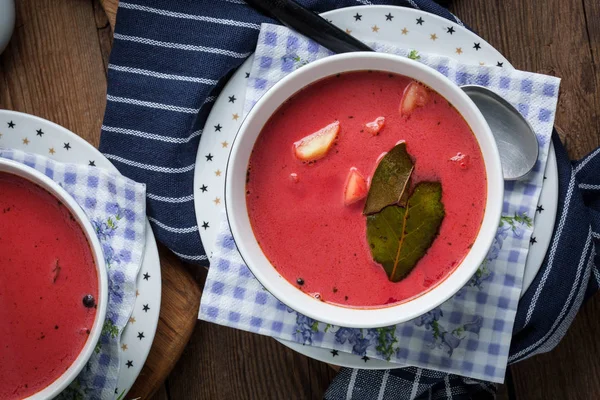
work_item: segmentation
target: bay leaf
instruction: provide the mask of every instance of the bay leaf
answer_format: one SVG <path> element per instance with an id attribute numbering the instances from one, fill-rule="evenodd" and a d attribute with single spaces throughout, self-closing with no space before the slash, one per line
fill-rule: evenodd
<path id="1" fill-rule="evenodd" d="M 408 201 L 409 195 L 409 189 L 411 186 L 411 180 L 412 180 L 409 176 L 409 179 L 406 184 L 405 187 L 405 189 L 399 200 L 397 204 L 402 207 L 406 207 Z"/>
<path id="2" fill-rule="evenodd" d="M 407 206 L 403 207 L 396 205 L 387 206 L 381 212 L 367 216 L 367 238 L 373 259 L 383 266 L 390 281 L 397 282 L 407 276 L 426 253 L 436 237 L 445 214 L 443 203 L 441 202 L 442 188 L 440 182 L 422 182 L 417 184 L 413 192 L 408 199 Z"/>
<path id="3" fill-rule="evenodd" d="M 371 183 L 364 209 L 363 214 L 367 215 L 379 212 L 385 207 L 399 202 L 402 198 L 404 192 L 408 189 L 410 177 L 414 168 L 413 162 L 406 149 L 406 142 L 401 142 L 389 151 L 381 160 L 375 170 Z"/>

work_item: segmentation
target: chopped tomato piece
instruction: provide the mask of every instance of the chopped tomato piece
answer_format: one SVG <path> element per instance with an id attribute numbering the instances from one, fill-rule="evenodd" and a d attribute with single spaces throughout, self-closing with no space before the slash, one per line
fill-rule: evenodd
<path id="1" fill-rule="evenodd" d="M 352 167 L 347 178 L 344 193 L 344 204 L 349 205 L 354 203 L 366 197 L 368 191 L 368 187 L 366 179 L 363 176 L 355 167 Z"/>

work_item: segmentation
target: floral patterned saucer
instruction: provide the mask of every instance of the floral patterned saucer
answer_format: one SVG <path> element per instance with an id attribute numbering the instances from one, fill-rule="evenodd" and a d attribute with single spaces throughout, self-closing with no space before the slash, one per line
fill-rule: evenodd
<path id="1" fill-rule="evenodd" d="M 130 389 L 141 371 L 151 348 L 158 323 L 161 299 L 161 273 L 157 246 L 151 227 L 147 223 L 146 236 L 146 243 L 143 262 L 137 280 L 136 303 L 128 323 L 122 332 L 121 341 L 120 368 L 115 398 L 122 399 Z M 0 110 L 0 147 L 15 149 L 48 157 L 56 161 L 94 166 L 118 173 L 117 169 L 95 148 L 76 134 L 54 123 L 35 116 L 7 110 Z"/>
<path id="2" fill-rule="evenodd" d="M 326 18 L 352 35 L 366 42 L 386 42 L 398 47 L 410 48 L 420 52 L 438 54 L 467 63 L 483 65 L 494 65 L 501 68 L 514 68 L 499 52 L 478 36 L 464 27 L 440 17 L 415 9 L 391 6 L 358 6 L 339 9 L 321 14 Z M 205 126 L 197 155 L 194 185 L 195 211 L 202 241 L 207 253 L 211 256 L 218 231 L 224 195 L 225 171 L 231 145 L 242 122 L 246 88 L 253 60 L 251 56 L 232 77 L 216 100 Z M 558 174 L 554 149 L 551 145 L 545 176 L 546 178 L 541 194 L 536 216 L 518 216 L 528 220 L 511 222 L 516 223 L 533 223 L 534 229 L 524 275 L 523 293 L 529 287 L 541 265 L 549 245 L 554 226 L 558 204 Z M 377 369 L 396 368 L 400 365 L 377 359 L 364 359 L 357 355 L 281 340 L 283 344 L 311 358 L 341 366 Z M 511 221 L 505 221 L 508 227 Z"/>

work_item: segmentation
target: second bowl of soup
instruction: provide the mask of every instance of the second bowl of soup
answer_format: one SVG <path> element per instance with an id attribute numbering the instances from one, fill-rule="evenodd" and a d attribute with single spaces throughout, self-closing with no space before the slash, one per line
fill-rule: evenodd
<path id="1" fill-rule="evenodd" d="M 346 327 L 375 327 L 391 325 L 411 319 L 430 310 L 457 292 L 477 270 L 491 244 L 500 217 L 503 183 L 498 152 L 490 129 L 474 104 L 459 88 L 441 74 L 419 63 L 400 57 L 374 53 L 354 53 L 329 57 L 305 66 L 286 77 L 265 94 L 246 118 L 233 145 L 226 176 L 226 208 L 233 236 L 244 261 L 267 290 L 293 309 L 320 321 Z"/>
<path id="2" fill-rule="evenodd" d="M 38 400 L 54 398 L 66 388 L 80 373 L 93 353 L 102 332 L 108 301 L 108 282 L 102 248 L 92 225 L 82 208 L 61 186 L 40 172 L 24 164 L 0 157 L 0 283 L 0 399 L 10 400 L 23 399 Z"/>

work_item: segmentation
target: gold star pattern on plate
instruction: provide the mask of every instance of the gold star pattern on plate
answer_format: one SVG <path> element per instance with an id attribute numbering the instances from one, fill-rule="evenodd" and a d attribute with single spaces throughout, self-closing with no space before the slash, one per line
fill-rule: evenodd
<path id="1" fill-rule="evenodd" d="M 479 62 L 480 67 L 481 66 L 484 66 L 486 64 L 483 62 Z"/>
<path id="2" fill-rule="evenodd" d="M 219 177 L 221 176 L 221 172 L 220 170 L 216 170 L 215 172 L 215 176 Z"/>
<path id="3" fill-rule="evenodd" d="M 29 142 L 28 138 L 24 138 L 23 140 L 22 138 L 22 141 L 24 145 L 28 145 L 29 143 Z"/>
<path id="4" fill-rule="evenodd" d="M 463 53 L 462 48 L 458 47 L 460 48 L 456 48 L 456 54 L 460 54 L 459 55 Z"/>
<path id="5" fill-rule="evenodd" d="M 136 290 L 136 296 L 137 298 L 140 294 L 138 290 Z"/>
<path id="6" fill-rule="evenodd" d="M 232 119 L 237 121 L 239 117 L 240 116 L 236 113 L 234 114 L 232 114 Z"/>
<path id="7" fill-rule="evenodd" d="M 55 154 L 55 151 L 53 147 L 51 148 L 49 148 L 49 154 L 53 154 L 51 155 Z"/>
<path id="8" fill-rule="evenodd" d="M 407 35 L 409 32 L 407 28 L 405 26 L 401 31 L 401 32 L 403 35 Z"/>
<path id="9" fill-rule="evenodd" d="M 0 138 L 2 138 L 3 134 L 1 132 L 0 134 Z"/>
<path id="10" fill-rule="evenodd" d="M 123 351 L 127 351 L 128 347 L 127 344 L 122 344 L 121 348 L 122 348 Z"/>
<path id="11" fill-rule="evenodd" d="M 438 38 L 436 34 L 434 33 L 432 34 L 430 34 L 430 39 L 433 41 L 437 40 Z"/>
<path id="12" fill-rule="evenodd" d="M 129 319 L 129 323 L 134 324 L 136 321 L 137 320 L 133 317 L 130 317 Z"/>
<path id="13" fill-rule="evenodd" d="M 227 148 L 229 144 L 227 141 L 222 141 L 224 142 L 221 142 L 223 148 Z"/>
<path id="14" fill-rule="evenodd" d="M 216 204 L 214 205 L 219 205 L 221 201 L 222 200 L 218 197 L 217 197 L 212 201 Z"/>
<path id="15" fill-rule="evenodd" d="M 351 30 L 347 28 L 345 31 L 347 34 L 351 34 L 352 30 Z"/>
<path id="16" fill-rule="evenodd" d="M 375 25 L 371 28 L 372 30 L 372 31 L 377 33 L 378 32 L 380 28 L 376 25 Z"/>

